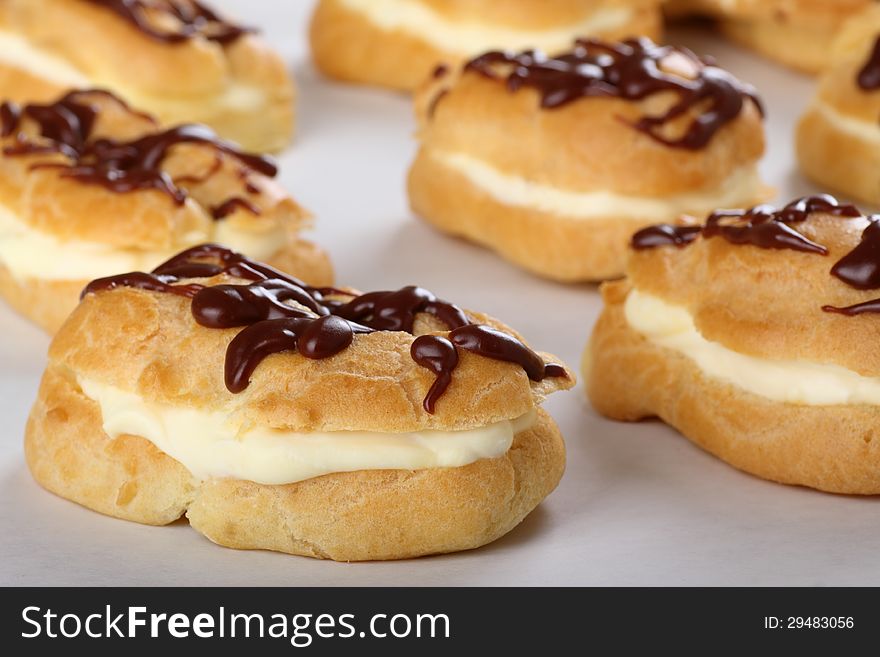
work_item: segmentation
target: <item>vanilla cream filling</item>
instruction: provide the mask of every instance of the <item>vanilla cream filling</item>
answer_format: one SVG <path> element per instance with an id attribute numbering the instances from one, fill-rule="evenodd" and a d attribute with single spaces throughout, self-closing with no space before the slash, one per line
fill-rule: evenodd
<path id="1" fill-rule="evenodd" d="M 629 294 L 624 306 L 625 317 L 629 326 L 656 345 L 678 352 L 692 360 L 705 375 L 728 383 L 748 392 L 779 402 L 808 405 L 880 404 L 880 378 L 867 377 L 838 365 L 789 360 L 771 360 L 743 354 L 706 339 L 697 330 L 691 315 L 685 307 L 670 304 L 655 296 L 633 290 Z"/>
<path id="2" fill-rule="evenodd" d="M 441 50 L 467 56 L 494 49 L 515 49 L 536 48 L 550 52 L 559 52 L 570 48 L 575 38 L 624 28 L 632 20 L 634 13 L 631 7 L 609 7 L 595 11 L 579 22 L 550 29 L 538 30 L 520 29 L 492 23 L 475 22 L 469 23 L 451 20 L 420 2 L 413 0 L 339 0 L 348 9 L 358 13 L 384 31 L 400 31 L 416 37 Z"/>
<path id="3" fill-rule="evenodd" d="M 499 202 L 509 206 L 521 207 L 578 219 L 617 217 L 630 218 L 647 222 L 660 222 L 673 220 L 683 214 L 705 215 L 719 207 L 736 207 L 760 197 L 763 186 L 755 164 L 737 169 L 717 188 L 658 197 L 637 196 L 604 191 L 588 192 L 570 191 L 502 172 L 486 161 L 464 153 L 440 151 L 431 153 L 431 157 L 447 168 L 465 177 L 475 186 Z"/>
<path id="4" fill-rule="evenodd" d="M 62 58 L 56 56 L 45 50 L 35 47 L 26 39 L 16 34 L 5 31 L 0 31 L 0 63 L 22 70 L 55 84 L 72 87 L 83 88 L 91 85 L 89 78 Z"/>
<path id="5" fill-rule="evenodd" d="M 197 231 L 183 236 L 182 243 L 166 251 L 158 251 L 132 248 L 122 249 L 106 244 L 81 240 L 63 240 L 27 225 L 5 205 L 0 204 L 0 261 L 17 280 L 33 279 L 53 281 L 83 281 L 133 271 L 149 271 L 185 248 L 204 242 L 219 242 L 256 260 L 264 260 L 275 254 L 285 242 L 286 236 L 283 228 L 277 222 L 248 217 L 246 221 L 233 217 L 209 223 L 206 231 Z M 125 231 L 124 219 L 120 224 L 119 231 Z"/>
<path id="6" fill-rule="evenodd" d="M 235 478 L 263 484 L 288 484 L 331 473 L 381 469 L 413 470 L 444 467 L 460 467 L 484 458 L 495 458 L 507 453 L 516 434 L 532 426 L 537 418 L 534 410 L 516 419 L 497 422 L 480 428 L 456 431 L 431 430 L 403 433 L 345 431 L 304 433 L 260 427 L 245 427 L 234 422 L 226 413 L 148 402 L 138 395 L 85 378 L 77 378 L 80 389 L 100 406 L 104 432 L 113 439 L 121 435 L 141 436 L 183 465 L 197 478 Z"/>
<path id="7" fill-rule="evenodd" d="M 815 102 L 814 107 L 834 128 L 840 132 L 870 143 L 880 145 L 880 123 L 851 117 L 843 114 L 828 104 L 820 100 Z"/>
<path id="8" fill-rule="evenodd" d="M 218 110 L 230 110 L 234 112 L 256 111 L 264 107 L 267 97 L 265 91 L 261 88 L 239 83 L 230 83 L 220 93 L 208 96 L 180 97 L 166 97 L 143 93 L 129 88 L 116 82 L 105 81 L 133 106 L 147 110 L 171 121 L 197 121 L 210 122 L 213 116 L 219 113 Z"/>
<path id="9" fill-rule="evenodd" d="M 108 86 L 134 106 L 159 114 L 169 120 L 194 120 L 198 116 L 204 116 L 206 121 L 220 109 L 242 112 L 257 110 L 265 104 L 267 94 L 261 88 L 239 83 L 230 83 L 217 95 L 174 98 L 158 96 L 139 92 L 116 80 L 99 76 L 89 76 L 62 58 L 45 49 L 39 48 L 23 37 L 10 32 L 0 31 L 0 63 L 22 70 L 59 86 L 81 89 L 95 87 Z"/>

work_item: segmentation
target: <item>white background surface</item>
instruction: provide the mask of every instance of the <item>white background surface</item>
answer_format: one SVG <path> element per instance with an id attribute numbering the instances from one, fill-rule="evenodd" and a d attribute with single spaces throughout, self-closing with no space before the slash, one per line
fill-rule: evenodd
<path id="1" fill-rule="evenodd" d="M 878 500 L 830 495 L 768 483 L 739 472 L 714 459 L 660 423 L 618 424 L 599 418 L 584 401 L 582 388 L 555 395 L 546 405 L 562 428 L 568 447 L 568 468 L 559 489 L 518 528 L 491 546 L 467 553 L 390 563 L 340 564 L 264 552 L 240 552 L 215 546 L 181 522 L 166 528 L 147 527 L 101 516 L 43 491 L 31 480 L 22 455 L 23 427 L 43 369 L 48 339 L 0 305 L 0 579 L 0 584 L 33 585 L 732 585 L 880 584 Z M 410 216 L 404 192 L 404 174 L 414 151 L 410 105 L 404 96 L 322 81 L 309 62 L 304 34 L 311 2 L 214 1 L 259 27 L 292 65 L 300 90 L 298 135 L 295 145 L 281 157 L 282 178 L 297 199 L 317 215 L 315 237 L 332 252 L 340 281 L 367 290 L 417 283 L 450 300 L 497 316 L 523 332 L 532 343 L 576 365 L 600 306 L 595 286 L 562 286 L 532 278 L 477 247 L 436 234 Z M 812 82 L 728 45 L 712 35 L 695 29 L 671 32 L 670 40 L 716 56 L 720 63 L 760 88 L 768 108 L 769 153 L 762 166 L 766 180 L 778 188 L 780 201 L 815 190 L 797 176 L 793 162 L 791 134 L 795 120 L 809 98 Z"/>

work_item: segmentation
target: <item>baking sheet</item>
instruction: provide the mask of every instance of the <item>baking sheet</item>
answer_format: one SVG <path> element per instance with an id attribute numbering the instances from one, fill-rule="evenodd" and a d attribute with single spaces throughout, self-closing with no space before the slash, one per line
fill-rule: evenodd
<path id="1" fill-rule="evenodd" d="M 830 495 L 768 483 L 739 472 L 714 459 L 660 423 L 618 424 L 599 418 L 584 401 L 582 388 L 553 396 L 546 405 L 560 425 L 568 445 L 568 470 L 559 488 L 521 526 L 493 545 L 471 552 L 390 563 L 339 564 L 264 552 L 242 552 L 216 547 L 182 522 L 165 528 L 148 527 L 101 516 L 43 491 L 32 480 L 23 461 L 22 434 L 44 363 L 48 341 L 40 332 L 0 305 L 0 585 L 749 585 L 880 584 L 878 500 Z M 486 311 L 519 329 L 535 345 L 576 365 L 600 306 L 595 286 L 562 286 L 531 277 L 476 247 L 437 234 L 411 217 L 404 193 L 404 174 L 414 151 L 410 105 L 404 96 L 322 81 L 309 63 L 304 35 L 311 2 L 213 1 L 259 27 L 292 65 L 300 90 L 298 139 L 280 159 L 284 184 L 319 218 L 314 236 L 332 252 L 340 281 L 368 290 L 416 283 L 462 305 Z M 817 190 L 797 175 L 792 148 L 792 126 L 809 98 L 813 82 L 731 46 L 699 28 L 672 30 L 669 40 L 718 57 L 719 62 L 758 87 L 767 103 L 769 151 L 761 169 L 782 200 Z"/>

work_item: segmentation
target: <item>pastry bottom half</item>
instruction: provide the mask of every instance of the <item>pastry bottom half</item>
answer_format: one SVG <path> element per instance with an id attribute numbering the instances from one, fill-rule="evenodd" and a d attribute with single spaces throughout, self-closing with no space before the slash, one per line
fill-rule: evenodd
<path id="1" fill-rule="evenodd" d="M 493 250 L 509 261 L 537 275 L 562 282 L 598 281 L 621 276 L 624 271 L 631 234 L 651 222 L 627 217 L 600 217 L 576 218 L 538 209 L 504 204 L 476 186 L 465 176 L 441 164 L 423 150 L 418 155 L 409 173 L 408 190 L 411 207 L 415 214 L 444 232 L 462 237 Z"/>
<path id="2" fill-rule="evenodd" d="M 56 332 L 79 303 L 80 294 L 90 280 L 52 280 L 16 277 L 0 261 L 0 296 L 15 310 L 51 334 Z M 333 269 L 328 255 L 324 250 L 312 242 L 300 239 L 281 250 L 265 261 L 273 266 L 317 286 L 333 284 Z"/>
<path id="3" fill-rule="evenodd" d="M 849 494 L 880 494 L 880 408 L 868 405 L 811 406 L 775 402 L 705 375 L 690 358 L 651 343 L 626 323 L 623 306 L 629 288 L 626 281 L 603 285 L 605 305 L 584 355 L 583 368 L 589 399 L 598 412 L 614 420 L 633 421 L 657 416 L 697 445 L 735 467 L 768 480 L 810 487 L 829 492 Z"/>
<path id="4" fill-rule="evenodd" d="M 541 409 L 533 427 L 516 435 L 508 453 L 495 459 L 484 459 L 462 467 L 419 470 L 370 470 L 331 474 L 287 485 L 265 485 L 243 480 L 223 479 L 197 480 L 185 467 L 137 435 L 110 439 L 103 430 L 100 407 L 80 391 L 71 372 L 50 363 L 28 422 L 25 443 L 26 458 L 34 478 L 47 490 L 104 514 L 146 524 L 164 525 L 186 516 L 193 527 L 216 544 L 239 549 L 262 549 L 341 561 L 400 559 L 476 548 L 502 537 L 524 519 L 559 483 L 565 464 L 564 444 L 555 422 Z"/>
<path id="5" fill-rule="evenodd" d="M 796 140 L 799 163 L 803 173 L 820 185 L 880 208 L 880 144 L 863 139 L 854 134 L 842 130 L 826 117 L 816 106 L 809 108 L 798 126 Z M 880 139 L 880 128 L 876 133 Z"/>
<path id="6" fill-rule="evenodd" d="M 441 63 L 455 65 L 468 56 L 446 52 L 415 36 L 399 30 L 388 31 L 377 26 L 362 14 L 347 7 L 338 0 L 318 3 L 310 28 L 310 40 L 313 59 L 320 70 L 329 77 L 349 82 L 381 86 L 403 91 L 413 91 L 428 80 L 433 70 Z M 659 40 L 662 30 L 662 19 L 659 11 L 652 7 L 634 8 L 634 17 L 622 30 L 603 32 L 600 37 L 611 40 L 643 34 Z"/>

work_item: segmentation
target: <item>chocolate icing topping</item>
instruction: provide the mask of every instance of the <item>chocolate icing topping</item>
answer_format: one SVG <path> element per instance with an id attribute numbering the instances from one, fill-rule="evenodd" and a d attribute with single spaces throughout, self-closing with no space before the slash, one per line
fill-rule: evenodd
<path id="1" fill-rule="evenodd" d="M 225 363 L 225 385 L 232 393 L 245 390 L 254 371 L 266 357 L 279 352 L 296 351 L 307 358 L 321 359 L 330 357 L 348 348 L 356 334 L 390 331 L 413 333 L 416 316 L 422 313 L 430 314 L 449 329 L 447 336 L 427 334 L 416 337 L 411 346 L 411 356 L 416 363 L 434 373 L 436 377 L 423 402 L 426 411 L 433 414 L 437 401 L 449 386 L 463 350 L 488 358 L 518 364 L 532 381 L 540 381 L 547 377 L 566 377 L 567 373 L 561 365 L 545 364 L 540 356 L 516 338 L 491 327 L 473 323 L 459 307 L 439 299 L 423 288 L 408 286 L 395 291 L 377 291 L 356 296 L 333 288 L 315 288 L 265 265 L 251 261 L 240 254 L 216 245 L 202 245 L 182 252 L 150 273 L 132 273 L 95 280 L 87 286 L 82 296 L 125 286 L 191 298 L 191 312 L 196 322 L 205 327 L 221 329 L 244 327 L 228 345 Z M 211 286 L 195 283 L 175 285 L 185 279 L 214 277 L 223 274 L 248 280 L 249 284 L 227 284 Z"/>
<path id="2" fill-rule="evenodd" d="M 631 101 L 640 101 L 656 94 L 670 92 L 677 96 L 677 100 L 665 113 L 642 117 L 631 126 L 669 147 L 697 150 L 705 147 L 719 129 L 736 118 L 742 110 L 746 99 L 752 101 L 763 114 L 762 106 L 755 90 L 724 70 L 684 49 L 657 45 L 645 37 L 617 43 L 610 43 L 589 39 L 577 40 L 572 51 L 552 58 L 534 50 L 517 53 L 490 51 L 468 62 L 465 68 L 493 79 L 506 78 L 507 87 L 512 93 L 525 86 L 535 89 L 541 95 L 541 108 L 556 108 L 585 97 L 616 97 Z M 697 72 L 693 79 L 662 70 L 663 61 L 674 56 L 685 59 Z M 679 138 L 670 138 L 664 134 L 664 128 L 672 122 L 693 112 L 699 112 Z"/>
<path id="3" fill-rule="evenodd" d="M 862 290 L 880 289 L 880 217 L 872 217 L 871 221 L 862 234 L 860 242 L 853 250 L 839 260 L 830 270 L 833 275 L 851 287 Z"/>
<path id="4" fill-rule="evenodd" d="M 87 184 L 99 185 L 115 193 L 125 193 L 139 190 L 154 189 L 163 192 L 179 205 L 185 201 L 188 193 L 177 184 L 197 180 L 181 176 L 177 182 L 163 169 L 164 161 L 175 146 L 186 143 L 206 145 L 237 160 L 245 172 L 255 171 L 270 177 L 276 176 L 277 169 L 273 162 L 265 156 L 243 152 L 234 145 L 221 139 L 205 125 L 185 124 L 146 135 L 134 140 L 124 141 L 94 137 L 93 132 L 99 110 L 88 98 L 96 95 L 111 98 L 130 111 L 123 101 L 105 91 L 72 91 L 53 104 L 31 104 L 21 107 L 8 101 L 0 105 L 0 134 L 6 138 L 15 135 L 15 141 L 2 149 L 5 156 L 63 155 L 70 162 L 60 162 L 54 159 L 31 166 L 59 168 L 62 176 Z M 232 197 L 212 210 L 213 217 L 220 220 L 239 207 L 257 214 L 259 209 L 244 198 Z M 21 130 L 24 118 L 36 122 L 40 138 L 31 137 Z M 137 114 L 151 120 L 150 116 Z"/>
<path id="5" fill-rule="evenodd" d="M 831 274 L 849 286 L 861 290 L 869 290 L 880 289 L 880 216 L 871 216 L 869 224 L 862 233 L 860 241 L 852 250 L 841 258 L 831 269 Z M 829 305 L 822 306 L 824 311 L 853 316 L 869 313 L 880 313 L 880 299 L 876 299 L 846 307 L 840 307 Z"/>
<path id="6" fill-rule="evenodd" d="M 225 45 L 230 44 L 245 34 L 256 32 L 253 28 L 242 27 L 229 22 L 201 3 L 195 0 L 85 0 L 92 4 L 101 6 L 113 12 L 131 24 L 144 34 L 155 40 L 170 44 L 182 43 L 197 36 Z M 170 21 L 176 24 L 172 29 L 165 29 L 152 20 L 151 15 L 164 16 L 163 24 Z"/>
<path id="7" fill-rule="evenodd" d="M 696 239 L 702 232 L 702 226 L 693 226 L 661 224 L 647 227 L 636 232 L 631 239 L 631 246 L 637 250 L 642 250 L 665 246 L 686 246 Z"/>
<path id="8" fill-rule="evenodd" d="M 778 210 L 768 205 L 759 205 L 747 210 L 720 210 L 710 215 L 703 227 L 660 225 L 644 229 L 635 234 L 631 243 L 633 248 L 638 250 L 670 245 L 682 246 L 692 242 L 700 235 L 706 238 L 721 237 L 733 244 L 754 246 L 767 249 L 785 249 L 825 255 L 829 252 L 825 247 L 810 240 L 791 226 L 806 221 L 811 214 L 821 213 L 844 217 L 858 217 L 862 215 L 859 209 L 852 205 L 840 203 L 830 194 L 799 198 Z"/>
<path id="9" fill-rule="evenodd" d="M 878 36 L 873 48 L 872 53 L 868 60 L 860 71 L 857 80 L 859 87 L 866 91 L 875 91 L 880 90 L 880 36 Z"/>

